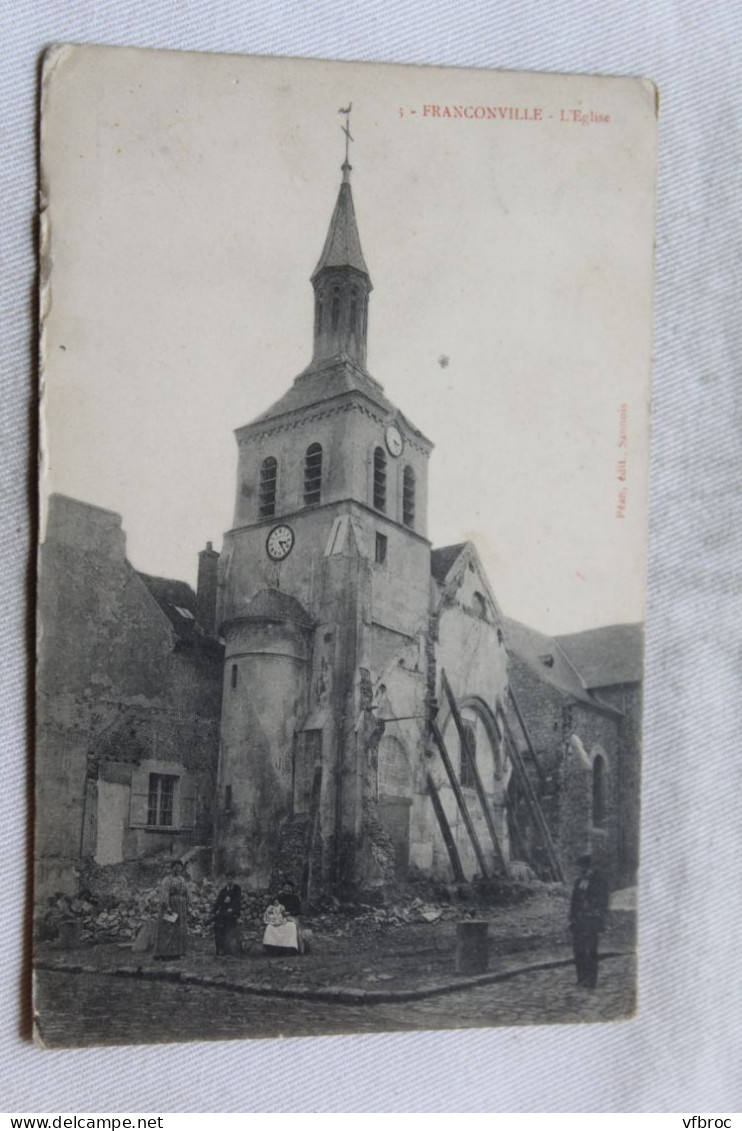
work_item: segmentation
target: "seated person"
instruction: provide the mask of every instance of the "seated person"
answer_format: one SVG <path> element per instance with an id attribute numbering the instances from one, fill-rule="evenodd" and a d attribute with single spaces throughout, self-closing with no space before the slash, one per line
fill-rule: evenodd
<path id="1" fill-rule="evenodd" d="M 297 920 L 301 913 L 301 902 L 291 881 L 285 881 L 283 885 L 279 898 L 285 909 L 286 915 Z"/>
<path id="2" fill-rule="evenodd" d="M 303 953 L 304 949 L 298 922 L 295 917 L 301 910 L 300 900 L 294 892 L 293 884 L 285 882 L 280 895 L 275 896 L 264 913 L 263 920 L 266 926 L 263 938 L 263 948 L 269 954 L 283 955 Z"/>

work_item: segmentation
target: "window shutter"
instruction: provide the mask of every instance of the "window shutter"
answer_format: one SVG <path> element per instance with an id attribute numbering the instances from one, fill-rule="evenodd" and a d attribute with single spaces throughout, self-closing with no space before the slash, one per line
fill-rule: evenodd
<path id="1" fill-rule="evenodd" d="M 146 827 L 148 822 L 149 780 L 149 772 L 139 767 L 134 767 L 131 774 L 130 797 L 130 808 L 129 821 L 130 827 Z"/>
<path id="2" fill-rule="evenodd" d="M 194 828 L 196 824 L 197 804 L 198 792 L 196 786 L 196 781 L 191 777 L 186 775 L 180 779 L 180 819 L 179 823 L 182 828 Z"/>

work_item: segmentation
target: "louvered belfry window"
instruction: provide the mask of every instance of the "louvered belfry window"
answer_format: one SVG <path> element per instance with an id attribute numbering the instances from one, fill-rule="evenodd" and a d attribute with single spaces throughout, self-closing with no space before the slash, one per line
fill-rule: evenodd
<path id="1" fill-rule="evenodd" d="M 277 462 L 274 457 L 268 457 L 262 462 L 260 472 L 259 499 L 259 511 L 260 517 L 270 517 L 276 514 Z"/>
<path id="2" fill-rule="evenodd" d="M 382 447 L 377 447 L 374 452 L 373 463 L 373 505 L 377 510 L 386 511 L 387 476 L 387 464 L 386 455 Z"/>
<path id="3" fill-rule="evenodd" d="M 350 329 L 352 333 L 356 333 L 357 329 L 357 316 L 358 312 L 357 295 L 357 288 L 352 288 L 351 292 L 350 315 Z"/>
<path id="4" fill-rule="evenodd" d="M 415 476 L 413 468 L 409 465 L 405 467 L 403 475 L 403 524 L 410 528 L 414 528 L 415 522 Z"/>
<path id="5" fill-rule="evenodd" d="M 318 505 L 321 499 L 323 449 L 319 443 L 314 443 L 306 450 L 304 476 L 304 506 Z"/>

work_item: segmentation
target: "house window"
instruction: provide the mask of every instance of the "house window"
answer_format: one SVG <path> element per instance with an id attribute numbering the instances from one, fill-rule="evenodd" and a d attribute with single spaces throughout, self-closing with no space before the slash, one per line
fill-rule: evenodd
<path id="1" fill-rule="evenodd" d="M 386 469 L 387 465 L 386 455 L 382 447 L 377 447 L 374 452 L 373 461 L 373 505 L 377 510 L 386 511 L 386 487 L 387 473 Z"/>
<path id="2" fill-rule="evenodd" d="M 403 479 L 403 524 L 414 529 L 415 511 L 415 474 L 413 468 L 409 465 L 404 468 Z"/>
<path id="3" fill-rule="evenodd" d="M 173 775 L 167 775 L 152 773 L 149 777 L 148 810 L 147 825 L 168 827 L 173 826 L 175 787 L 177 777 Z"/>
<path id="4" fill-rule="evenodd" d="M 475 776 L 471 765 L 464 751 L 462 742 L 460 765 L 460 782 L 463 787 L 471 788 L 475 788 Z M 474 723 L 463 719 L 463 726 L 466 737 L 469 750 L 474 758 L 476 758 L 476 732 Z"/>
<path id="5" fill-rule="evenodd" d="M 237 687 L 238 679 L 238 668 L 237 664 L 233 664 L 231 668 L 231 688 L 234 689 Z"/>
<path id="6" fill-rule="evenodd" d="M 276 507 L 277 472 L 277 462 L 275 458 L 269 457 L 262 462 L 260 472 L 259 501 L 259 511 L 260 517 L 269 517 L 275 515 Z"/>
<path id="7" fill-rule="evenodd" d="M 387 555 L 387 537 L 380 533 L 376 533 L 375 550 L 375 559 L 376 563 L 382 565 L 386 563 Z"/>
<path id="8" fill-rule="evenodd" d="M 323 448 L 319 443 L 314 443 L 306 450 L 304 474 L 304 506 L 314 505 L 320 503 L 321 491 Z"/>
<path id="9" fill-rule="evenodd" d="M 602 827 L 605 823 L 605 761 L 601 755 L 597 755 L 593 761 L 592 774 L 592 798 L 593 826 Z"/>

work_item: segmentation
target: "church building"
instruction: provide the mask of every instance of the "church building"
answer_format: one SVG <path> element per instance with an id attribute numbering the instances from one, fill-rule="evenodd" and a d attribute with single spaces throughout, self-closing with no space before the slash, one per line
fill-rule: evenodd
<path id="1" fill-rule="evenodd" d="M 554 640 L 503 617 L 473 543 L 432 548 L 428 535 L 428 468 L 434 445 L 392 401 L 366 367 L 372 281 L 361 247 L 346 155 L 337 202 L 315 272 L 311 362 L 271 407 L 237 431 L 238 461 L 234 519 L 219 554 L 210 544 L 200 553 L 197 591 L 178 581 L 138 572 L 127 562 L 121 516 L 77 500 L 52 495 L 40 563 L 39 606 L 41 618 L 37 761 L 37 896 L 124 882 L 134 891 L 175 857 L 216 876 L 232 870 L 244 887 L 263 891 L 288 878 L 309 902 L 322 891 L 355 894 L 423 875 L 446 883 L 524 877 L 562 881 L 579 852 L 595 851 L 614 880 L 631 883 L 637 865 L 641 626 L 618 626 Z"/>
<path id="2" fill-rule="evenodd" d="M 310 364 L 266 412 L 236 432 L 239 454 L 233 528 L 226 534 L 219 569 L 217 626 L 226 648 L 215 836 L 217 871 L 231 868 L 250 886 L 265 887 L 278 869 L 308 889 L 329 883 L 363 887 L 406 876 L 410 868 L 449 879 L 452 871 L 466 877 L 501 869 L 509 851 L 505 803 L 508 763 L 498 716 L 506 697 L 507 663 L 500 613 L 472 544 L 431 551 L 427 525 L 428 464 L 434 445 L 392 401 L 366 367 L 371 278 L 361 247 L 346 157 L 339 193 L 322 253 L 311 280 L 314 291 L 313 355 Z M 445 670 L 457 705 L 458 726 L 440 682 Z M 435 723 L 455 780 L 453 786 L 430 727 Z"/>

